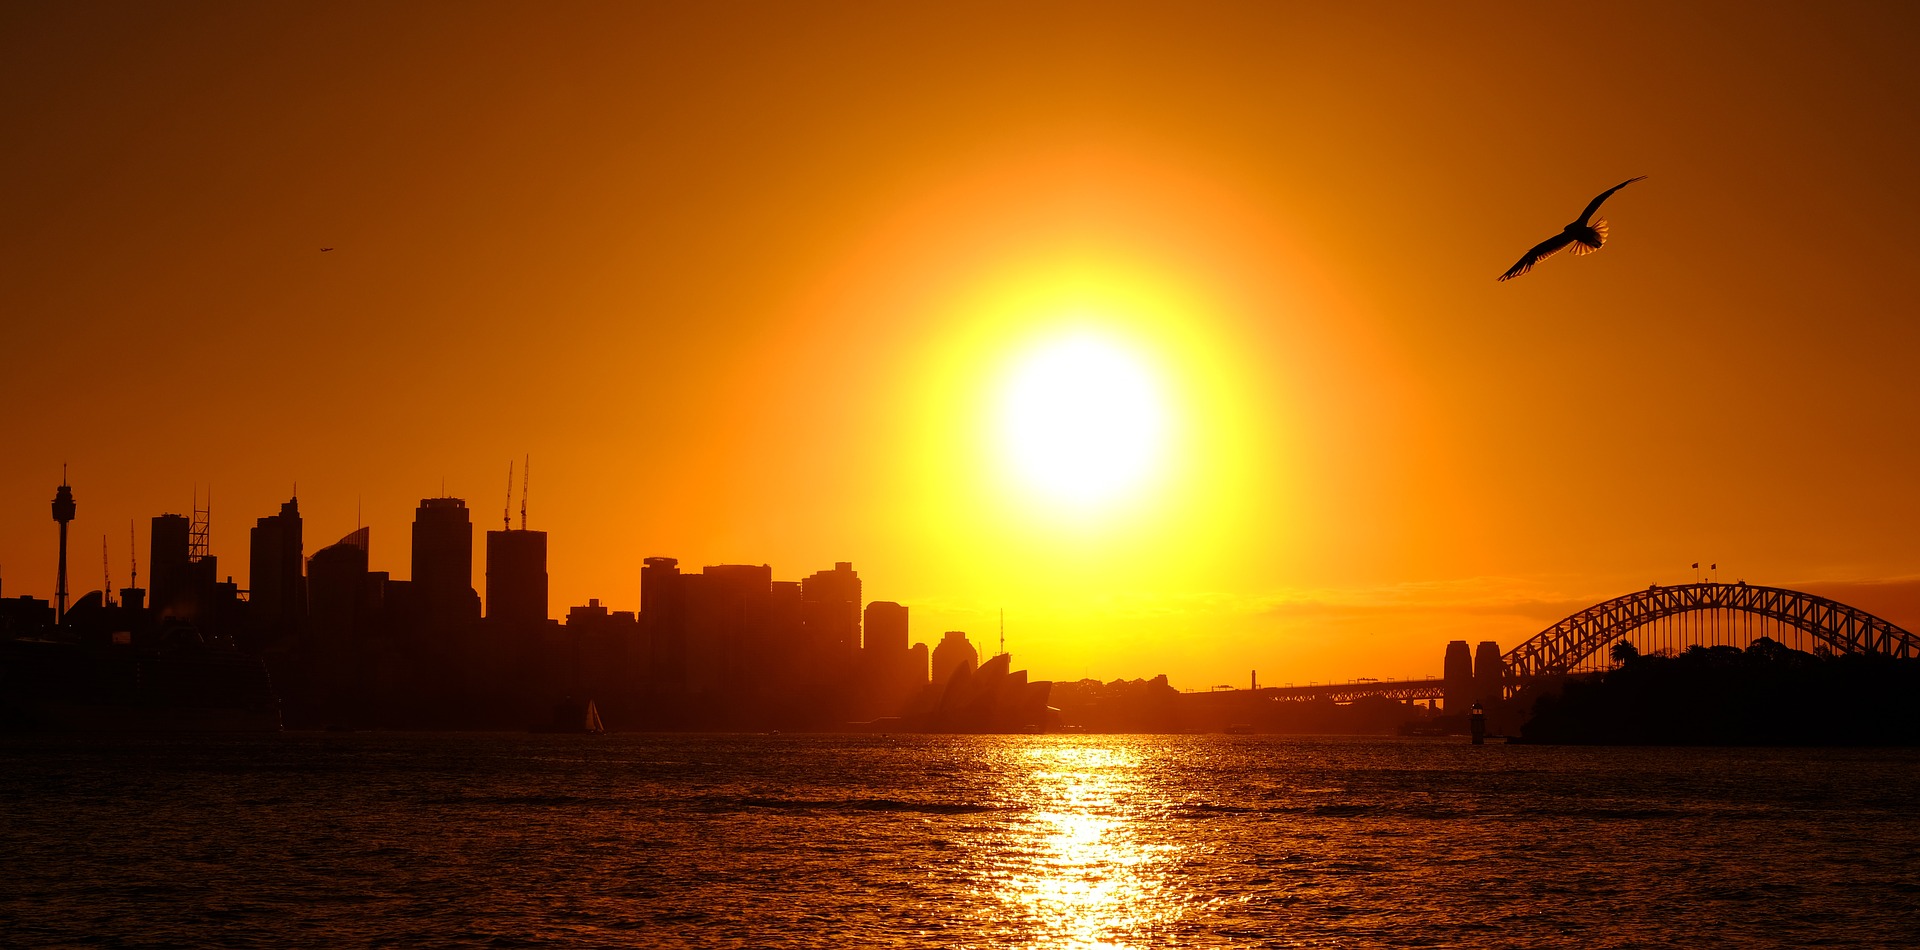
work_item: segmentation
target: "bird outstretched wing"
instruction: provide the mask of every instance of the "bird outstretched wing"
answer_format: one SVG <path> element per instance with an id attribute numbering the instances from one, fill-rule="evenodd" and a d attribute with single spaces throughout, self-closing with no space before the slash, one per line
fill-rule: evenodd
<path id="1" fill-rule="evenodd" d="M 1525 274 L 1537 263 L 1564 249 L 1575 240 L 1571 233 L 1564 232 L 1536 245 L 1523 255 L 1517 263 L 1496 279 L 1502 281 Z"/>
<path id="2" fill-rule="evenodd" d="M 1646 178 L 1648 176 L 1637 176 L 1621 183 L 1601 193 L 1590 202 L 1574 223 L 1578 225 L 1585 225 L 1605 200 L 1615 192 L 1628 185 Z"/>

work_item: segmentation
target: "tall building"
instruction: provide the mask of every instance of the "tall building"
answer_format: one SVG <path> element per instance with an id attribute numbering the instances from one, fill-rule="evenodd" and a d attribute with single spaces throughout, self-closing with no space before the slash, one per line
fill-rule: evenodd
<path id="1" fill-rule="evenodd" d="M 1500 648 L 1495 641 L 1482 641 L 1476 647 L 1473 664 L 1473 701 L 1481 704 L 1485 708 L 1491 709 L 1493 704 L 1501 700 L 1504 694 L 1503 686 L 1504 666 Z"/>
<path id="2" fill-rule="evenodd" d="M 927 683 L 927 650 L 924 644 L 909 646 L 909 608 L 897 603 L 877 601 L 868 605 L 864 614 L 863 644 L 860 653 L 860 676 L 859 693 L 863 700 L 859 712 L 862 718 L 899 715 Z"/>
<path id="3" fill-rule="evenodd" d="M 250 533 L 249 611 L 254 629 L 284 635 L 295 631 L 307 613 L 307 588 L 304 574 L 303 525 L 295 497 L 282 504 L 278 514 L 260 518 Z"/>
<path id="4" fill-rule="evenodd" d="M 905 665 L 910 682 L 916 687 L 927 685 L 930 681 L 930 651 L 926 643 L 916 643 L 911 646 L 908 659 Z"/>
<path id="5" fill-rule="evenodd" d="M 813 654 L 812 658 L 828 673 L 850 666 L 861 646 L 861 582 L 850 562 L 836 562 L 833 570 L 816 572 L 802 581 L 803 621 L 805 625 L 806 649 Z"/>
<path id="6" fill-rule="evenodd" d="M 186 516 L 168 513 L 152 517 L 148 563 L 149 605 L 161 615 L 185 616 L 190 612 L 193 599 L 191 595 L 190 522 Z"/>
<path id="7" fill-rule="evenodd" d="M 864 631 L 863 652 L 876 656 L 892 656 L 906 653 L 909 648 L 908 608 L 895 602 L 876 601 L 867 606 L 864 616 Z"/>
<path id="8" fill-rule="evenodd" d="M 649 557 L 644 560 L 641 575 L 641 598 L 640 625 L 649 648 L 648 677 L 659 687 L 672 692 L 684 688 L 686 675 L 685 594 L 677 559 L 669 557 Z"/>
<path id="9" fill-rule="evenodd" d="M 749 688 L 749 670 L 768 647 L 766 632 L 757 621 L 764 613 L 773 588 L 769 565 L 710 565 L 695 575 L 681 575 L 685 596 L 686 688 L 692 693 L 737 694 Z"/>
<path id="10" fill-rule="evenodd" d="M 547 532 L 522 529 L 487 532 L 485 613 L 488 620 L 535 627 L 548 621 L 549 576 L 547 570 Z"/>
<path id="11" fill-rule="evenodd" d="M 978 652 L 962 631 L 948 631 L 932 652 L 931 661 L 932 684 L 937 688 L 945 688 L 957 670 L 964 668 L 970 673 L 978 669 Z"/>
<path id="12" fill-rule="evenodd" d="M 325 720 L 331 723 L 353 722 L 367 715 L 368 670 L 372 655 L 368 642 L 374 625 L 375 607 L 369 596 L 373 590 L 368 571 L 370 529 L 362 527 L 338 541 L 317 551 L 307 563 L 311 613 L 310 640 L 305 652 L 311 667 L 308 672 L 311 699 Z"/>
<path id="13" fill-rule="evenodd" d="M 1448 643 L 1445 651 L 1443 665 L 1443 701 L 1445 713 L 1453 714 L 1465 714 L 1470 704 L 1474 702 L 1473 661 L 1471 649 L 1465 640 L 1455 640 Z"/>
<path id="14" fill-rule="evenodd" d="M 368 572 L 370 529 L 363 527 L 316 552 L 308 563 L 312 619 L 315 637 L 329 647 L 354 644 L 365 631 L 370 615 Z"/>
<path id="15" fill-rule="evenodd" d="M 473 528 L 465 502 L 458 497 L 424 498 L 417 509 L 412 528 L 412 579 L 414 597 L 422 612 L 421 622 L 431 629 L 443 631 L 470 625 L 480 617 L 479 597 L 472 587 Z"/>

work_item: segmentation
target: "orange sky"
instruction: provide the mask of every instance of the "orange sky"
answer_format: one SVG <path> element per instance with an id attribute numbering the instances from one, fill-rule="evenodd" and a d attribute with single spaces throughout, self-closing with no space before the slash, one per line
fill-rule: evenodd
<path id="1" fill-rule="evenodd" d="M 508 461 L 533 456 L 530 526 L 551 531 L 553 615 L 590 597 L 633 610 L 642 557 L 769 564 L 788 580 L 851 559 L 873 598 L 912 606 L 915 640 L 963 628 L 985 645 L 1004 606 L 1016 662 L 1043 677 L 1171 675 L 1177 686 L 1436 674 L 1447 639 L 1521 641 L 1574 608 L 1718 561 L 1722 578 L 1829 590 L 1908 627 L 1920 625 L 1914 308 L 1920 72 L 1909 53 L 1920 15 L 1903 5 L 978 4 L 328 4 L 13 4 L 0 9 L 0 322 L 9 441 L 0 473 L 0 572 L 6 595 L 51 596 L 55 530 L 47 507 L 66 461 L 78 501 L 72 586 L 97 588 L 102 533 L 124 585 L 128 520 L 145 521 L 212 487 L 215 554 L 244 587 L 248 527 L 298 487 L 310 551 L 367 522 L 375 567 L 406 577 L 412 507 L 444 486 L 497 526 Z M 1145 366 L 1166 425 L 1150 475 L 1101 503 L 1061 504 L 1012 475 L 996 413 L 1022 356 L 1075 332 L 1110 343 Z M 1603 208 L 1614 229 L 1603 254 L 1555 258 L 1508 284 L 1492 279 L 1605 187 L 1644 173 Z"/>

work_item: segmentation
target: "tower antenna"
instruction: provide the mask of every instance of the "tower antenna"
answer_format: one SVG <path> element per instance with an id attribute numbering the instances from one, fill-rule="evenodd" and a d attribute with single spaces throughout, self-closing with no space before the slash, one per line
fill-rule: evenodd
<path id="1" fill-rule="evenodd" d="M 137 543 L 136 520 L 130 519 L 129 529 L 130 547 L 130 588 L 137 588 L 137 578 L 138 574 L 137 565 Z"/>
<path id="2" fill-rule="evenodd" d="M 102 540 L 103 584 L 102 596 L 104 605 L 110 605 L 112 601 L 112 587 L 107 535 L 103 533 Z"/>
<path id="3" fill-rule="evenodd" d="M 1006 653 L 1005 642 L 1004 606 L 999 610 L 999 633 L 1000 647 L 999 652 L 1004 655 Z"/>
<path id="4" fill-rule="evenodd" d="M 77 508 L 67 476 L 67 466 L 63 462 L 63 478 L 51 506 L 53 519 L 59 524 L 59 556 L 56 593 L 57 601 L 56 624 L 63 624 L 68 596 L 67 579 L 68 523 L 75 519 Z"/>
<path id="5" fill-rule="evenodd" d="M 194 563 L 202 563 L 210 554 L 210 544 L 211 528 L 210 523 L 211 501 L 211 488 L 202 504 L 196 488 L 193 519 L 190 524 L 189 547 L 189 560 Z"/>
<path id="6" fill-rule="evenodd" d="M 530 475 L 530 452 L 526 457 L 522 469 L 523 479 L 521 499 L 521 530 L 525 531 L 527 527 L 527 495 L 528 479 Z"/>
<path id="7" fill-rule="evenodd" d="M 510 460 L 507 478 L 507 488 L 506 503 L 503 509 L 503 530 L 511 530 L 512 482 L 513 466 Z"/>

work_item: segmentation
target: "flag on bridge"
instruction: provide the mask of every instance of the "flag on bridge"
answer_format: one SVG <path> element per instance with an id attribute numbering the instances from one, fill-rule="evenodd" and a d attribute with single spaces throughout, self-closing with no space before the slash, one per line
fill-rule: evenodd
<path id="1" fill-rule="evenodd" d="M 1700 568 L 1698 562 L 1695 562 L 1690 566 L 1694 569 Z"/>
<path id="2" fill-rule="evenodd" d="M 1713 563 L 1715 564 L 1710 564 L 1709 569 L 1712 570 L 1717 570 L 1717 563 Z"/>

